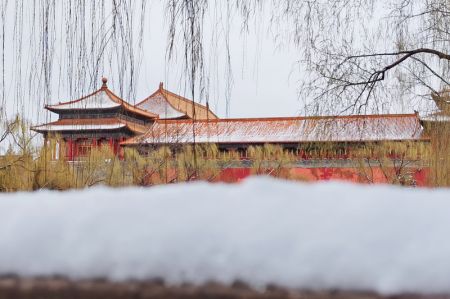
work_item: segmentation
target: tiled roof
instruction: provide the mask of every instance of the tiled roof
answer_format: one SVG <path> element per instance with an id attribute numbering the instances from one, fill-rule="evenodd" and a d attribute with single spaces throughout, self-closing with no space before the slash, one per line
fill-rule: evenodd
<path id="1" fill-rule="evenodd" d="M 111 108 L 120 107 L 121 103 L 112 99 L 108 94 L 107 90 L 101 89 L 87 96 L 77 100 L 73 101 L 66 102 L 53 105 L 49 105 L 45 106 L 49 109 L 60 110 L 72 110 L 95 109 L 107 109 Z"/>
<path id="2" fill-rule="evenodd" d="M 128 103 L 116 95 L 106 87 L 106 81 L 101 88 L 93 93 L 77 100 L 66 102 L 61 103 L 53 105 L 46 105 L 45 108 L 51 111 L 55 112 L 67 110 L 90 110 L 94 109 L 97 110 L 114 108 L 122 106 L 125 110 L 150 118 L 157 118 L 158 115 L 145 110 L 143 110 Z"/>
<path id="3" fill-rule="evenodd" d="M 154 93 L 136 105 L 139 108 L 155 114 L 158 114 L 160 119 L 167 119 L 188 118 L 200 120 L 217 119 L 218 117 L 206 106 L 197 103 L 164 89 L 161 82 L 159 89 Z M 194 114 L 194 109 L 195 111 L 195 117 Z"/>
<path id="4" fill-rule="evenodd" d="M 50 123 L 32 127 L 32 130 L 42 133 L 47 132 L 81 131 L 104 130 L 116 130 L 122 128 L 127 128 L 133 132 L 141 134 L 147 131 L 148 127 L 131 122 L 122 119 L 116 118 L 100 118 L 98 119 L 63 119 Z"/>
<path id="5" fill-rule="evenodd" d="M 160 119 L 173 119 L 187 117 L 186 113 L 184 113 L 172 107 L 162 93 L 156 93 L 151 96 L 135 106 L 139 107 L 139 108 L 153 113 L 158 114 Z"/>
<path id="6" fill-rule="evenodd" d="M 422 130 L 417 114 L 393 114 L 391 115 L 369 115 L 322 117 L 305 117 L 238 119 L 222 119 L 206 121 L 178 120 L 157 120 L 144 135 L 135 137 L 123 143 L 124 145 L 141 144 L 156 144 L 193 143 L 195 134 L 195 143 L 292 143 L 327 141 L 339 142 L 397 140 L 416 140 L 421 138 Z"/>

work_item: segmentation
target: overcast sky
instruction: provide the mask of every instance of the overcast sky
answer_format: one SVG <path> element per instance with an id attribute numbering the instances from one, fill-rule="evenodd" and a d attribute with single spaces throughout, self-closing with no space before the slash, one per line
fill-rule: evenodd
<path id="1" fill-rule="evenodd" d="M 296 116 L 300 114 L 302 105 L 297 96 L 297 83 L 299 75 L 296 62 L 297 58 L 293 49 L 278 46 L 264 28 L 255 33 L 254 26 L 251 26 L 251 31 L 244 36 L 240 32 L 240 24 L 237 20 L 231 30 L 231 58 L 233 81 L 230 99 L 230 117 Z M 151 16 L 148 23 L 144 47 L 143 67 L 141 71 L 137 92 L 138 98 L 142 98 L 151 93 L 157 88 L 160 81 L 164 81 L 168 90 L 185 95 L 186 91 L 180 77 L 183 69 L 178 60 L 167 64 L 165 59 L 167 39 L 167 25 L 164 19 L 164 10 L 159 1 L 151 5 L 150 12 Z M 211 65 L 213 59 L 210 55 L 217 55 L 218 63 L 217 78 L 211 75 L 210 94 L 210 107 L 221 117 L 226 117 L 226 99 L 225 92 L 226 84 L 224 68 L 226 64 L 225 49 L 211 49 L 212 44 L 205 39 L 206 62 Z M 208 37 L 208 33 L 204 34 Z"/>
<path id="2" fill-rule="evenodd" d="M 302 104 L 297 95 L 299 73 L 296 69 L 296 56 L 294 50 L 275 44 L 264 23 L 259 26 L 250 26 L 250 32 L 244 36 L 241 33 L 241 24 L 239 20 L 233 20 L 230 33 L 232 74 L 233 82 L 229 99 L 229 117 L 295 116 L 301 113 Z M 175 58 L 168 63 L 166 57 L 168 22 L 164 19 L 165 13 L 163 1 L 151 1 L 147 9 L 147 14 L 142 52 L 142 59 L 139 63 L 140 69 L 136 90 L 136 98 L 125 99 L 132 103 L 136 103 L 148 96 L 158 88 L 159 82 L 165 82 L 165 88 L 173 92 L 190 97 L 190 93 L 186 87 L 186 81 L 183 77 L 182 53 L 176 53 Z M 35 122 L 40 122 L 55 119 L 56 115 L 43 112 L 43 104 L 71 100 L 58 80 L 59 74 L 53 76 L 52 85 L 54 91 L 50 99 L 29 98 L 26 89 L 23 93 L 27 96 L 18 96 L 19 100 L 14 100 L 15 90 L 12 81 L 16 79 L 15 56 L 18 52 L 13 48 L 14 24 L 12 17 L 15 8 L 12 4 L 8 6 L 6 61 L 6 106 L 9 117 L 18 112 Z M 210 70 L 208 90 L 210 107 L 220 117 L 226 117 L 226 78 L 225 73 L 226 57 L 223 43 L 216 45 L 210 42 L 211 33 L 206 25 L 204 41 L 205 51 L 205 61 Z M 53 66 L 56 74 L 60 65 L 64 63 L 63 55 L 69 55 L 62 51 L 65 41 L 64 37 L 57 36 L 55 40 L 55 53 Z M 25 47 L 22 54 L 22 81 L 27 83 L 30 66 L 33 62 L 28 59 L 34 56 L 29 54 L 30 49 Z M 106 71 L 103 75 L 109 78 L 108 86 L 118 94 L 115 71 Z M 63 28 L 63 23 L 56 20 L 56 29 Z M 24 33 L 24 45 L 26 45 L 29 32 Z M 196 98 L 197 102 L 205 103 L 205 99 Z M 25 15 L 25 28 L 30 17 Z M 101 86 L 101 80 L 99 76 L 97 88 Z M 25 7 L 26 14 L 30 7 Z M 61 13 L 57 13 L 56 18 L 60 17 Z M 254 28 L 260 28 L 257 33 Z"/>

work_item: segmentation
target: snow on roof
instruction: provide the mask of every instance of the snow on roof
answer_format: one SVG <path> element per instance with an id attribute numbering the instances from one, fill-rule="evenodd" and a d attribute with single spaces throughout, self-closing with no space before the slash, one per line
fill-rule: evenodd
<path id="1" fill-rule="evenodd" d="M 371 115 L 328 117 L 302 117 L 280 118 L 234 119 L 225 119 L 192 122 L 192 120 L 174 121 L 159 120 L 154 123 L 147 133 L 124 142 L 123 144 L 138 144 L 142 143 L 153 144 L 176 143 L 193 143 L 195 134 L 195 142 L 202 143 L 286 143 L 328 141 L 368 141 L 391 140 L 412 140 L 421 138 L 422 128 L 416 114 L 401 114 L 399 115 Z"/>
<path id="2" fill-rule="evenodd" d="M 49 110 L 54 112 L 72 110 L 76 110 L 109 109 L 114 108 L 121 107 L 127 111 L 131 112 L 151 118 L 156 118 L 159 116 L 157 114 L 146 111 L 132 105 L 128 103 L 119 97 L 109 90 L 106 84 L 107 80 L 106 78 L 103 78 L 103 84 L 101 88 L 91 94 L 74 101 L 65 102 L 53 105 L 46 105 L 45 108 Z"/>
<path id="3" fill-rule="evenodd" d="M 148 128 L 144 126 L 118 118 L 100 118 L 98 119 L 64 119 L 49 123 L 33 127 L 32 126 L 32 130 L 43 133 L 44 132 L 52 132 L 75 131 L 81 131 L 104 130 L 114 130 L 122 128 L 127 128 L 134 132 L 143 134 L 142 133 L 146 132 Z"/>
<path id="4" fill-rule="evenodd" d="M 177 118 L 186 117 L 186 113 L 182 113 L 181 111 L 177 110 L 173 107 L 170 104 L 166 99 L 162 93 L 156 93 L 146 99 L 140 103 L 136 105 L 139 108 L 153 113 L 158 114 L 160 119 L 170 119 Z"/>
<path id="5" fill-rule="evenodd" d="M 136 107 L 143 109 L 152 113 L 158 114 L 160 119 L 172 119 L 185 117 L 198 120 L 218 119 L 218 117 L 206 106 L 200 104 L 164 89 L 162 83 L 160 83 L 159 89 L 147 98 L 136 105 Z"/>
<path id="6" fill-rule="evenodd" d="M 22 278 L 63 276 L 74 280 L 103 278 L 118 281 L 162 279 L 168 285 L 187 283 L 201 285 L 212 281 L 228 285 L 238 280 L 257 288 L 263 288 L 268 284 L 295 289 L 322 290 L 350 290 L 374 292 L 393 295 L 401 293 L 436 294 L 436 298 L 444 298 L 443 294 L 450 294 L 450 242 L 448 236 L 450 201 L 450 190 L 413 189 L 388 186 L 362 186 L 340 183 L 303 184 L 266 178 L 254 178 L 235 185 L 198 183 L 162 186 L 154 188 L 98 188 L 67 192 L 52 192 L 48 191 L 2 194 L 0 202 L 0 276 L 17 275 Z M 417 297 L 406 294 L 400 298 Z"/>
<path id="7" fill-rule="evenodd" d="M 127 126 L 124 124 L 118 123 L 116 124 L 101 124 L 103 125 L 95 124 L 82 124 L 62 125 L 48 124 L 33 128 L 35 129 L 33 130 L 40 131 L 54 132 L 61 131 L 75 131 L 98 130 L 109 130 L 121 128 Z"/>
<path id="8" fill-rule="evenodd" d="M 106 91 L 101 89 L 96 92 L 81 99 L 73 101 L 51 105 L 46 106 L 50 109 L 67 110 L 98 109 L 106 109 L 113 108 L 121 106 L 121 102 L 114 101 Z"/>

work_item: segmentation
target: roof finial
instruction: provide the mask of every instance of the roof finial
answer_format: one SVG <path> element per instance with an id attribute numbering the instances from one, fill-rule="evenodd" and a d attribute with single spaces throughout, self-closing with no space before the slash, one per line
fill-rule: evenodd
<path id="1" fill-rule="evenodd" d="M 107 88 L 107 83 L 108 79 L 105 77 L 103 77 L 102 80 L 103 83 L 102 88 Z"/>
<path id="2" fill-rule="evenodd" d="M 163 82 L 160 82 L 159 86 L 159 90 L 162 90 L 163 88 Z"/>

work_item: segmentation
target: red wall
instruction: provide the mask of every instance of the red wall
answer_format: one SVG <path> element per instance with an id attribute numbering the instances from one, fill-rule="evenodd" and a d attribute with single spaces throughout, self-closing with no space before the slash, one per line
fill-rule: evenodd
<path id="1" fill-rule="evenodd" d="M 370 174 L 364 175 L 359 169 L 353 168 L 292 168 L 288 170 L 290 178 L 306 181 L 335 180 L 347 181 L 359 183 L 393 183 L 389 179 L 388 180 L 380 167 L 373 167 Z M 244 179 L 252 174 L 252 169 L 248 168 L 230 168 L 222 171 L 219 180 L 226 182 L 237 182 Z M 427 186 L 427 177 L 428 169 L 411 169 L 412 177 L 416 186 Z"/>
<path id="2" fill-rule="evenodd" d="M 73 139 L 66 139 L 66 160 L 71 161 L 77 160 L 77 158 L 82 157 L 89 155 L 90 150 L 91 149 L 98 148 L 103 145 L 103 146 L 108 145 L 115 155 L 119 155 L 120 158 L 123 158 L 123 148 L 120 147 L 120 142 L 125 140 L 123 137 L 119 139 L 107 138 L 108 139 L 103 138 L 85 139 L 87 138 Z M 80 146 L 89 147 L 90 149 L 85 152 L 87 153 L 81 153 Z"/>

